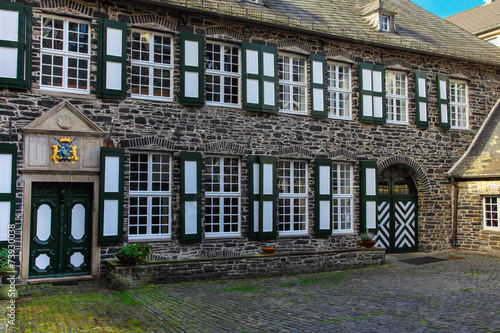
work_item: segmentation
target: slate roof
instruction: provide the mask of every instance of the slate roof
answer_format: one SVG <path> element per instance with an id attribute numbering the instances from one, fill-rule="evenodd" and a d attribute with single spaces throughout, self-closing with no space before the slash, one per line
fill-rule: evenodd
<path id="1" fill-rule="evenodd" d="M 498 26 L 500 29 L 500 0 L 496 0 L 489 4 L 481 5 L 445 18 L 448 21 L 474 34 Z"/>
<path id="2" fill-rule="evenodd" d="M 446 174 L 458 178 L 477 178 L 500 177 L 500 99 L 490 113 L 487 119 L 464 155 Z"/>
<path id="3" fill-rule="evenodd" d="M 182 8 L 193 11 L 217 14 L 220 17 L 230 17 L 237 20 L 243 20 L 250 23 L 255 22 L 284 26 L 289 28 L 324 34 L 358 42 L 388 45 L 394 47 L 413 51 L 417 50 L 421 53 L 434 54 L 500 65 L 500 48 L 478 38 L 451 23 L 436 16 L 421 8 L 408 0 L 383 0 L 386 6 L 398 12 L 395 16 L 396 33 L 378 32 L 371 28 L 362 18 L 361 8 L 372 1 L 368 0 L 265 0 L 265 6 L 257 5 L 240 0 L 141 0 L 155 4 L 162 3 L 166 6 Z"/>

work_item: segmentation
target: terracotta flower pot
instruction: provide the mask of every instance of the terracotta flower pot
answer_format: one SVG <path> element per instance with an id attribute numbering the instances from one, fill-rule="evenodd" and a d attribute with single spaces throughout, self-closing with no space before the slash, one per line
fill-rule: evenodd
<path id="1" fill-rule="evenodd" d="M 267 255 L 271 255 L 275 253 L 277 250 L 277 248 L 275 247 L 263 247 L 261 248 L 263 252 Z"/>
<path id="2" fill-rule="evenodd" d="M 363 240 L 359 239 L 355 241 L 361 246 L 366 248 L 370 248 L 374 246 L 376 242 L 376 240 Z"/>

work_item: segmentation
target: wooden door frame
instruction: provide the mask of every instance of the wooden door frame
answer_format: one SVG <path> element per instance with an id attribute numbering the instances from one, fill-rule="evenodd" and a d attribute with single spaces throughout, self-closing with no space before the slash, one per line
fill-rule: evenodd
<path id="1" fill-rule="evenodd" d="M 23 207 L 22 230 L 21 268 L 20 277 L 22 281 L 28 281 L 29 277 L 30 244 L 31 230 L 31 209 L 32 183 L 56 182 L 69 183 L 73 182 L 78 183 L 92 183 L 93 193 L 93 201 L 91 205 L 92 209 L 91 220 L 91 233 L 90 262 L 91 260 L 90 275 L 96 279 L 99 274 L 100 248 L 97 243 L 98 229 L 98 213 L 99 191 L 99 176 L 97 172 L 93 173 L 72 173 L 56 174 L 52 172 L 43 171 L 39 172 L 31 171 L 29 172 L 20 170 L 22 174 L 21 179 L 23 183 Z M 50 278 L 42 278 L 32 279 L 41 282 L 48 280 L 56 280 L 62 278 L 52 277 Z M 86 276 L 82 274 L 81 278 Z"/>

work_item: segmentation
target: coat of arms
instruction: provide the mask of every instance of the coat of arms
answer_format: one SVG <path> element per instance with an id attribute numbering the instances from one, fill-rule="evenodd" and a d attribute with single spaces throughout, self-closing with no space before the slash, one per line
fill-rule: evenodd
<path id="1" fill-rule="evenodd" d="M 59 161 L 66 165 L 70 161 L 73 165 L 79 159 L 76 154 L 77 147 L 76 144 L 76 139 L 72 139 L 65 137 L 57 139 L 55 137 L 53 141 L 54 145 L 52 147 L 53 151 L 53 155 L 49 158 L 56 164 L 60 162 Z"/>

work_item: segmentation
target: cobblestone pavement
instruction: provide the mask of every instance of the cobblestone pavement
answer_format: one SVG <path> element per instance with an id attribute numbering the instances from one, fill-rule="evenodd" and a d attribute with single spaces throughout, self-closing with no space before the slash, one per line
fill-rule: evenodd
<path id="1" fill-rule="evenodd" d="M 164 285 L 152 285 L 139 289 L 113 293 L 97 283 L 81 283 L 77 286 L 54 287 L 49 285 L 21 287 L 15 329 L 21 332 L 356 332 L 364 331 L 373 332 L 500 332 L 500 257 L 457 251 L 427 253 L 387 255 L 387 265 L 381 267 L 273 278 L 194 282 Z M 427 261 L 424 257 L 444 260 L 416 265 L 402 261 L 409 259 Z"/>

